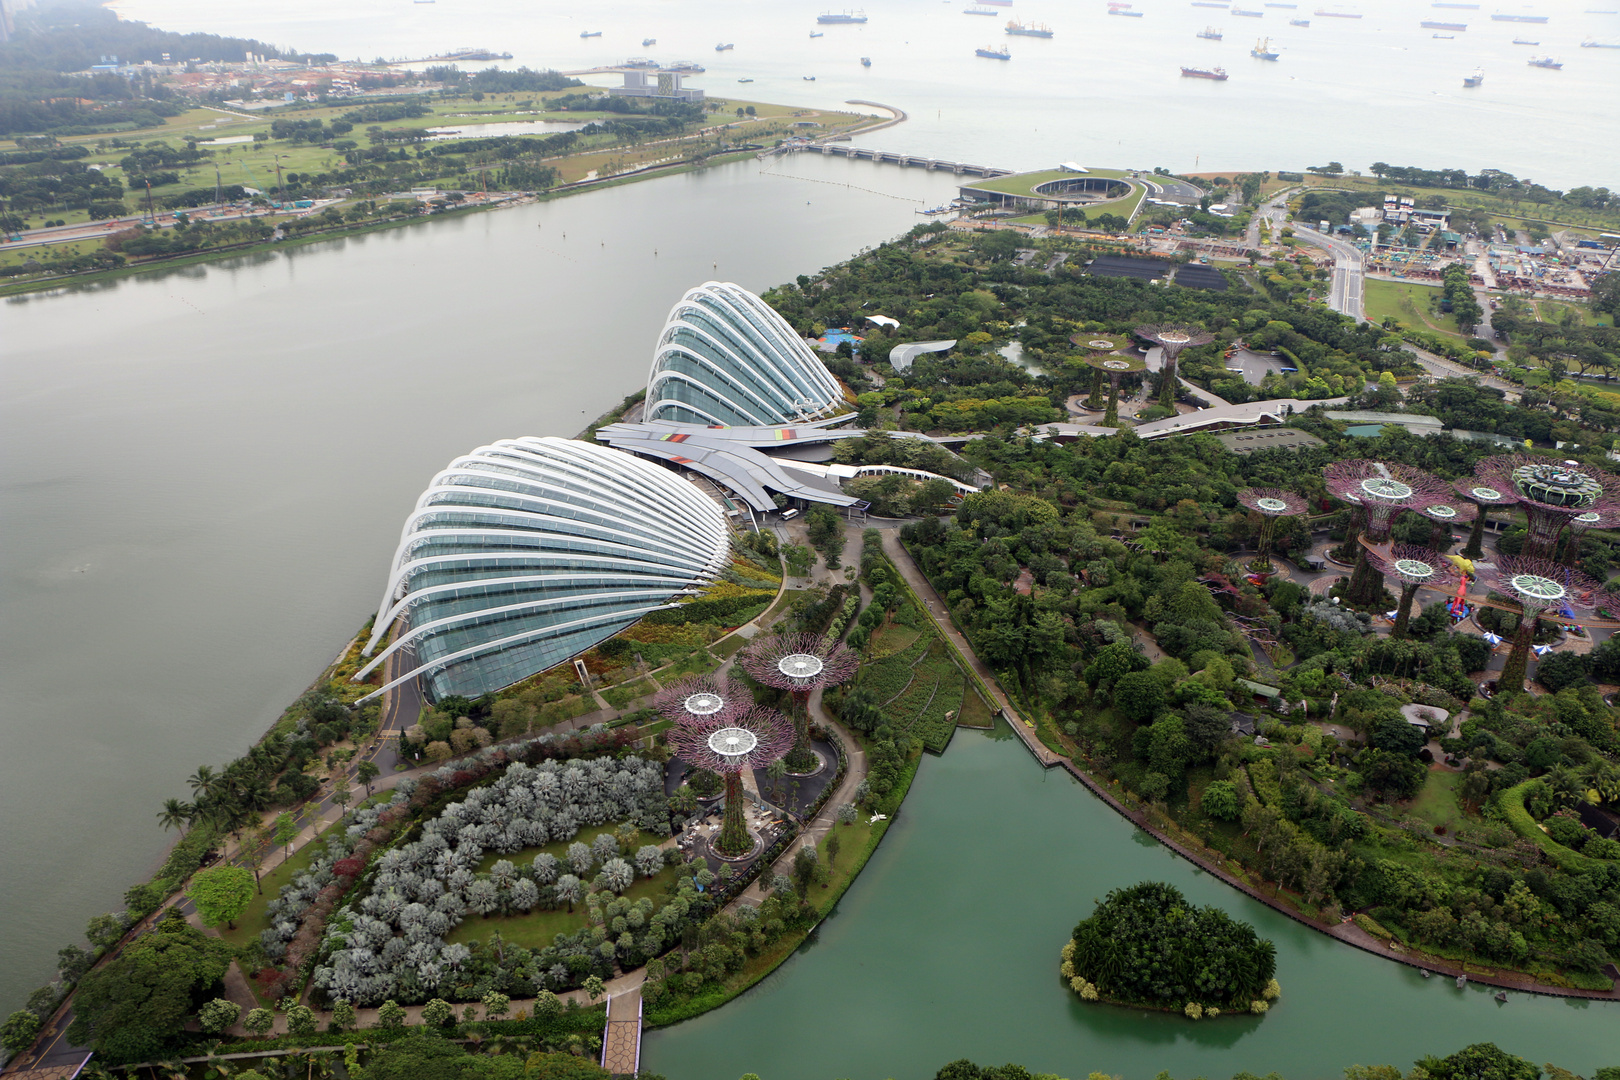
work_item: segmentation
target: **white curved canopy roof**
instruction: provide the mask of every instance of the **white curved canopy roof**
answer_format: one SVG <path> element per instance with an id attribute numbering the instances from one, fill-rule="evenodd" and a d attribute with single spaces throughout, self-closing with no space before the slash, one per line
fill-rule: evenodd
<path id="1" fill-rule="evenodd" d="M 406 520 L 366 653 L 370 657 L 397 620 L 398 634 L 356 676 L 362 679 L 396 651 L 415 656 L 417 663 L 387 686 L 421 675 L 434 700 L 454 693 L 474 697 L 509 685 L 576 655 L 714 578 L 729 562 L 728 531 L 720 508 L 685 479 L 635 456 L 602 445 L 552 437 L 502 440 L 457 458 L 434 478 Z"/>
<path id="2" fill-rule="evenodd" d="M 658 340 L 649 378 L 644 418 L 696 424 L 762 426 L 805 421 L 826 415 L 843 401 L 843 389 L 812 350 L 780 315 L 759 297 L 735 284 L 711 281 L 687 292 L 671 311 Z"/>

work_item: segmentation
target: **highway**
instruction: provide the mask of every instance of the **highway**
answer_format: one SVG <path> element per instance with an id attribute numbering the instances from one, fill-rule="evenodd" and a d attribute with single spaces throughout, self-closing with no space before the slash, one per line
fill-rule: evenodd
<path id="1" fill-rule="evenodd" d="M 1328 303 L 1332 309 L 1360 320 L 1364 319 L 1363 300 L 1364 267 L 1362 252 L 1352 244 L 1302 226 L 1297 223 L 1293 226 L 1296 237 L 1309 244 L 1325 250 L 1334 257 L 1332 277 Z"/>

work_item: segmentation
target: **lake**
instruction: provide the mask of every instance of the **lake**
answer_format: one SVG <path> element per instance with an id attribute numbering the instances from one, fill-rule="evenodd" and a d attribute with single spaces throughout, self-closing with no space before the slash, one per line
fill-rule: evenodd
<path id="1" fill-rule="evenodd" d="M 1501 1005 L 1483 985 L 1464 989 L 1338 943 L 1253 901 L 1173 854 L 1119 816 L 1061 770 L 1043 771 L 1005 725 L 991 734 L 960 729 L 944 756 L 926 758 L 905 803 L 867 867 L 806 946 L 758 986 L 724 1008 L 644 1038 L 644 1067 L 680 1080 L 730 1078 L 754 1071 L 767 1080 L 928 1080 L 945 1063 L 965 1056 L 982 1065 L 1010 1062 L 1080 1080 L 1091 1072 L 1148 1080 L 1164 1069 L 1178 1078 L 1278 1071 L 1289 1080 L 1339 1077 L 1349 1063 L 1410 1065 L 1420 1057 L 1487 1040 L 1537 1063 L 1552 1062 L 1583 1075 L 1620 1060 L 1620 1006 L 1515 993 Z M 1080 1002 L 1058 979 L 1059 949 L 1106 891 L 1144 880 L 1169 881 L 1195 903 L 1217 905 L 1276 943 L 1282 997 L 1268 1014 L 1191 1022 L 1184 1017 Z"/>

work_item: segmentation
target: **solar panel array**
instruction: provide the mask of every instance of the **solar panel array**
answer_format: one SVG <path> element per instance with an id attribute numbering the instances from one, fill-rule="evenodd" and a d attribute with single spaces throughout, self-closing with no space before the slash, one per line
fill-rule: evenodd
<path id="1" fill-rule="evenodd" d="M 1100 256 L 1091 263 L 1088 269 L 1092 276 L 1133 278 L 1137 280 L 1146 281 L 1167 277 L 1171 265 L 1164 260 L 1136 258 L 1120 256 Z"/>
<path id="2" fill-rule="evenodd" d="M 1205 289 L 1213 291 L 1226 291 L 1229 287 L 1229 282 L 1221 272 L 1212 266 L 1194 263 L 1190 263 L 1178 268 L 1175 277 L 1175 283 L 1187 287 Z"/>

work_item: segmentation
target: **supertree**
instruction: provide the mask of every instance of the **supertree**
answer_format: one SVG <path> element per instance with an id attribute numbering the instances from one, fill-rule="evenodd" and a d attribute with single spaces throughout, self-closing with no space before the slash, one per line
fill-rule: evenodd
<path id="1" fill-rule="evenodd" d="M 1475 466 L 1475 476 L 1484 486 L 1514 495 L 1527 516 L 1529 528 L 1522 553 L 1534 557 L 1551 557 L 1562 531 L 1572 518 L 1589 512 L 1604 516 L 1620 510 L 1620 479 L 1604 471 L 1522 454 L 1508 454 L 1481 459 Z"/>
<path id="2" fill-rule="evenodd" d="M 1523 689 L 1537 619 L 1542 612 L 1553 609 L 1572 622 L 1601 608 L 1616 610 L 1620 603 L 1594 580 L 1583 573 L 1544 558 L 1527 556 L 1509 557 L 1504 556 L 1493 566 L 1481 566 L 1481 578 L 1487 587 L 1517 603 L 1523 611 L 1512 639 L 1512 647 L 1498 684 L 1500 690 L 1517 692 Z"/>
<path id="3" fill-rule="evenodd" d="M 1085 362 L 1108 378 L 1110 387 L 1106 409 L 1101 426 L 1118 427 L 1118 406 L 1119 380 L 1124 375 L 1143 371 L 1147 365 L 1145 359 L 1138 357 L 1098 353 L 1087 357 Z"/>
<path id="4" fill-rule="evenodd" d="M 724 818 L 720 835 L 711 848 L 721 856 L 734 858 L 747 855 L 753 850 L 754 840 L 747 829 L 743 810 L 743 771 L 767 767 L 780 758 L 794 745 L 793 725 L 776 710 L 757 706 L 740 707 L 701 687 L 663 711 L 673 722 L 665 737 L 677 756 L 691 765 L 721 774 L 725 782 Z"/>
<path id="5" fill-rule="evenodd" d="M 1565 543 L 1563 561 L 1570 566 L 1576 566 L 1579 558 L 1580 538 L 1588 530 L 1594 528 L 1613 529 L 1620 520 L 1620 509 L 1604 511 L 1589 511 L 1573 516 L 1568 523 L 1568 537 Z"/>
<path id="6" fill-rule="evenodd" d="M 1239 503 L 1248 509 L 1263 516 L 1257 541 L 1258 557 L 1250 566 L 1256 573 L 1270 573 L 1272 569 L 1269 554 L 1278 519 L 1284 517 L 1296 516 L 1307 511 L 1309 504 L 1303 497 L 1280 489 L 1260 488 L 1250 488 L 1239 491 L 1236 496 Z"/>
<path id="7" fill-rule="evenodd" d="M 1093 363 L 1094 360 L 1114 351 L 1120 346 L 1113 340 L 1093 334 L 1075 334 L 1070 337 L 1071 344 L 1089 350 L 1093 355 L 1085 361 L 1094 367 L 1093 385 L 1086 401 L 1086 408 L 1094 410 L 1102 408 L 1102 394 L 1104 382 L 1104 373 L 1102 368 Z"/>
<path id="8" fill-rule="evenodd" d="M 797 734 L 796 742 L 784 760 L 789 771 L 800 775 L 814 771 L 817 763 L 808 740 L 808 701 L 812 691 L 842 684 L 853 676 L 859 665 L 859 656 L 836 642 L 828 642 L 815 633 L 773 635 L 753 641 L 738 656 L 738 662 L 755 681 L 772 688 L 791 691 L 794 699 L 794 724 Z"/>
<path id="9" fill-rule="evenodd" d="M 1430 540 L 1431 547 L 1442 553 L 1452 544 L 1451 530 L 1454 526 L 1473 522 L 1480 513 L 1479 507 L 1468 500 L 1457 498 L 1449 494 L 1439 500 L 1411 508 L 1417 513 L 1428 518 L 1435 523 Z"/>
<path id="10" fill-rule="evenodd" d="M 1361 459 L 1328 464 L 1323 470 L 1328 490 L 1338 498 L 1362 508 L 1365 518 L 1358 556 L 1346 594 L 1350 602 L 1363 606 L 1376 603 L 1382 590 L 1382 582 L 1368 561 L 1365 549 L 1368 544 L 1379 545 L 1388 542 L 1392 518 L 1401 511 L 1443 502 L 1451 490 L 1444 482 L 1422 470 L 1396 463 L 1389 464 Z"/>
<path id="11" fill-rule="evenodd" d="M 1159 404 L 1167 408 L 1173 408 L 1177 378 L 1177 357 L 1187 348 L 1208 343 L 1214 340 L 1214 335 L 1195 326 L 1179 324 L 1150 324 L 1135 328 L 1135 335 L 1162 347 L 1164 362 L 1162 366 Z"/>
<path id="12" fill-rule="evenodd" d="M 1368 551 L 1369 560 L 1381 573 L 1398 578 L 1403 585 L 1392 636 L 1399 638 L 1406 636 L 1414 597 L 1419 588 L 1447 589 L 1458 581 L 1458 570 L 1439 552 L 1413 545 L 1395 544 L 1388 549 L 1375 549 Z"/>
<path id="13" fill-rule="evenodd" d="M 1480 557 L 1483 552 L 1482 542 L 1487 507 L 1514 505 L 1520 500 L 1511 487 L 1501 488 L 1490 486 L 1476 479 L 1464 478 L 1453 483 L 1454 491 L 1476 506 L 1477 511 L 1468 540 L 1460 554 L 1465 558 L 1474 559 Z"/>

